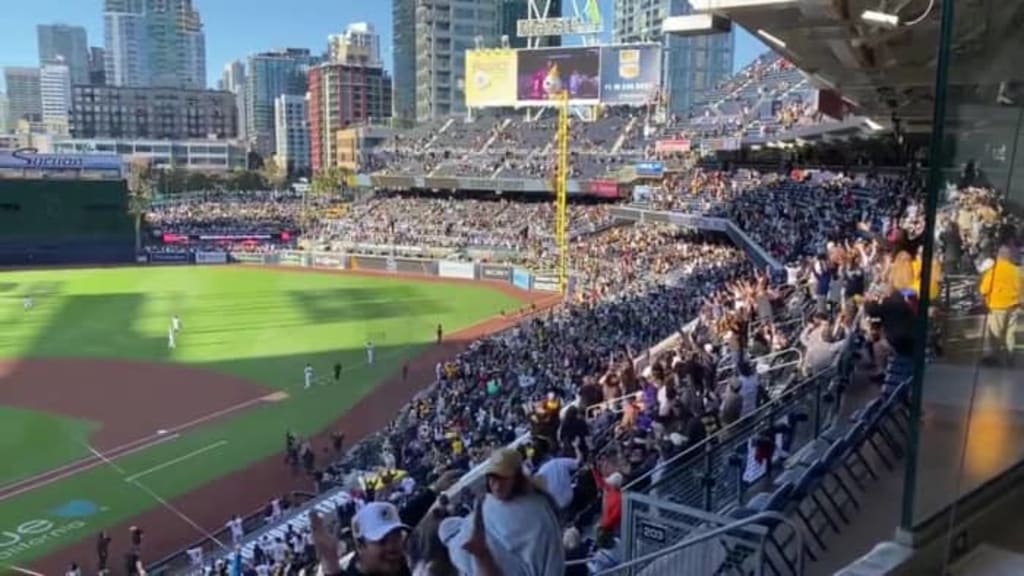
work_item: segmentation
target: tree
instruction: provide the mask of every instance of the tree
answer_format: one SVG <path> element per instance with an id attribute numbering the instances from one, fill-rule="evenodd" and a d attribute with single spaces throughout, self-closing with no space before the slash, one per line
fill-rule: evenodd
<path id="1" fill-rule="evenodd" d="M 276 190 L 280 190 L 284 188 L 287 182 L 287 169 L 278 157 L 273 156 L 266 159 L 260 172 L 261 175 L 271 189 Z"/>
<path id="2" fill-rule="evenodd" d="M 135 237 L 135 247 L 137 252 L 142 251 L 142 222 L 152 203 L 154 193 L 156 176 L 150 158 L 133 158 L 129 163 L 127 176 L 128 198 L 128 210 L 134 221 Z"/>
<path id="3" fill-rule="evenodd" d="M 342 169 L 338 167 L 329 167 L 314 175 L 310 187 L 310 191 L 315 194 L 321 195 L 336 194 L 346 187 L 348 174 Z"/>

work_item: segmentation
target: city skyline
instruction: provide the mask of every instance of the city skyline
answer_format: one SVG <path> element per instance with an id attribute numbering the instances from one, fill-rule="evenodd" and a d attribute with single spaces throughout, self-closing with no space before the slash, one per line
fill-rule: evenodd
<path id="1" fill-rule="evenodd" d="M 288 18 L 281 18 L 276 14 L 279 4 L 268 0 L 251 0 L 245 14 L 246 32 L 239 33 L 237 3 L 226 0 L 193 0 L 194 7 L 202 16 L 206 38 L 206 87 L 214 88 L 226 63 L 257 53 L 284 47 L 309 48 L 315 55 L 325 51 L 329 35 L 341 33 L 350 23 L 369 22 L 381 36 L 381 57 L 387 70 L 394 71 L 392 43 L 392 23 L 391 2 L 367 3 L 340 3 L 329 0 L 301 0 L 288 5 Z M 90 46 L 104 46 L 103 0 L 87 0 L 70 4 L 60 0 L 34 0 L 0 22 L 0 67 L 38 66 L 39 58 L 36 31 L 39 25 L 62 24 L 85 27 Z M 744 30 L 737 30 L 735 69 L 744 66 L 767 48 Z M 614 0 L 601 0 L 602 11 L 606 21 L 605 34 L 610 39 Z"/>

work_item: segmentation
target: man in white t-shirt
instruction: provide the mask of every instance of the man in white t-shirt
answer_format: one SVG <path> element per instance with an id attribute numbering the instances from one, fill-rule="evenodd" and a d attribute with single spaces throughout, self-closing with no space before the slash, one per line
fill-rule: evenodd
<path id="1" fill-rule="evenodd" d="M 552 498 L 560 511 L 565 510 L 571 504 L 574 493 L 573 478 L 575 473 L 581 465 L 582 459 L 578 448 L 578 444 L 574 444 L 575 458 L 556 455 L 543 463 L 534 475 L 535 478 L 541 478 L 545 489 Z"/>
<path id="2" fill-rule="evenodd" d="M 312 385 L 314 373 L 311 365 L 307 364 L 304 369 L 304 388 L 309 389 Z"/>
<path id="3" fill-rule="evenodd" d="M 374 364 L 374 346 L 371 340 L 366 343 L 367 362 L 370 366 Z"/>
<path id="4" fill-rule="evenodd" d="M 233 545 L 238 546 L 241 542 L 244 536 L 244 532 L 242 519 L 237 515 L 227 522 L 226 526 L 232 536 Z"/>

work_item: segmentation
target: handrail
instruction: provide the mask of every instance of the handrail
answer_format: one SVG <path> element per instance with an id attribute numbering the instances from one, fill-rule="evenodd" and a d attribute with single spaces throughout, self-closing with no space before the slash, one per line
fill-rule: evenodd
<path id="1" fill-rule="evenodd" d="M 803 574 L 803 533 L 797 524 L 782 514 L 774 511 L 764 511 L 709 531 L 700 533 L 662 549 L 628 561 L 598 575 L 618 572 L 624 569 L 649 563 L 670 554 L 754 523 L 758 523 L 769 520 L 784 524 L 794 531 L 798 553 L 798 559 L 797 574 Z"/>

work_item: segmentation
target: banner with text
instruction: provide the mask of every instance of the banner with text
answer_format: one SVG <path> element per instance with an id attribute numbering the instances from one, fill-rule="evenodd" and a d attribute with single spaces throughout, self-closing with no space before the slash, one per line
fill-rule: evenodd
<path id="1" fill-rule="evenodd" d="M 652 100 L 659 91 L 661 80 L 662 58 L 660 46 L 655 44 L 641 45 L 606 46 L 601 48 L 600 100 L 603 104 L 616 105 L 643 105 Z"/>
<path id="2" fill-rule="evenodd" d="M 331 253 L 316 252 L 312 254 L 312 267 L 344 269 L 344 255 Z"/>
<path id="3" fill-rule="evenodd" d="M 482 279 L 489 280 L 497 280 L 507 282 L 511 282 L 511 269 L 503 266 L 487 265 L 480 265 L 480 274 Z"/>
<path id="4" fill-rule="evenodd" d="M 524 290 L 530 290 L 531 286 L 531 275 L 529 271 L 518 268 L 514 268 L 512 274 L 512 282 L 515 287 Z"/>
<path id="5" fill-rule="evenodd" d="M 195 262 L 198 264 L 226 264 L 228 261 L 228 257 L 226 252 L 218 252 L 220 251 L 210 252 L 200 251 L 195 253 Z"/>
<path id="6" fill-rule="evenodd" d="M 634 167 L 636 176 L 642 178 L 663 178 L 665 168 L 663 163 L 654 161 L 637 162 Z"/>
<path id="7" fill-rule="evenodd" d="M 557 276 L 553 275 L 544 275 L 538 274 L 533 277 L 532 287 L 534 290 L 550 292 L 559 292 L 559 280 Z"/>
<path id="8" fill-rule="evenodd" d="M 604 198 L 615 198 L 619 197 L 618 183 L 610 180 L 593 180 L 588 182 L 585 190 L 592 195 Z"/>
<path id="9" fill-rule="evenodd" d="M 309 261 L 308 257 L 304 252 L 287 251 L 278 252 L 278 260 L 281 265 L 294 266 L 309 266 Z"/>
<path id="10" fill-rule="evenodd" d="M 475 267 L 474 263 L 457 262 L 442 260 L 437 263 L 438 267 L 438 275 L 442 277 L 468 279 L 475 279 Z"/>
<path id="11" fill-rule="evenodd" d="M 515 51 L 511 49 L 482 49 L 465 51 L 465 104 L 468 108 L 513 106 L 516 102 L 516 80 L 517 60 Z"/>
<path id="12" fill-rule="evenodd" d="M 601 72 L 600 61 L 601 49 L 596 47 L 559 47 L 555 48 L 525 49 L 516 50 L 517 86 L 517 104 L 521 106 L 547 106 L 558 100 L 563 91 L 568 91 L 570 103 L 577 105 L 595 105 L 599 103 Z"/>
<path id="13" fill-rule="evenodd" d="M 190 263 L 190 254 L 187 252 L 151 252 L 149 255 L 149 260 L 151 263 L 172 264 L 185 264 Z"/>
<path id="14" fill-rule="evenodd" d="M 655 142 L 655 153 L 688 153 L 691 149 L 691 143 L 689 139 L 667 139 L 665 140 L 660 140 Z"/>
<path id="15" fill-rule="evenodd" d="M 230 261 L 242 263 L 262 264 L 267 263 L 264 254 L 251 252 L 231 252 L 229 255 Z"/>

